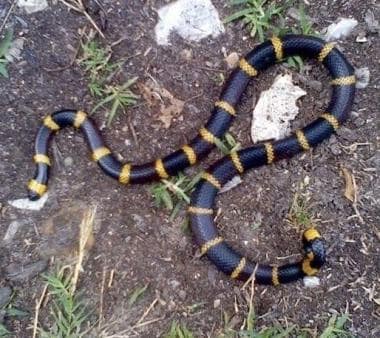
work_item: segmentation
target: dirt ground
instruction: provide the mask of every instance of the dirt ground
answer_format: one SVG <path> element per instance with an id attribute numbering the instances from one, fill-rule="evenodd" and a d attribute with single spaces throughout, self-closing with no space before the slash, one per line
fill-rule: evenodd
<path id="1" fill-rule="evenodd" d="M 64 108 L 79 108 L 90 111 L 96 103 L 87 88 L 88 77 L 76 62 L 60 72 L 56 69 L 70 64 L 80 43 L 79 30 L 88 25 L 86 18 L 56 3 L 45 11 L 28 15 L 15 8 L 9 19 L 17 35 L 25 38 L 22 59 L 9 65 L 9 79 L 0 77 L 1 92 L 0 145 L 1 210 L 0 221 L 0 287 L 9 286 L 15 291 L 14 305 L 28 312 L 30 316 L 5 322 L 15 337 L 30 337 L 36 299 L 40 297 L 44 283 L 37 273 L 20 280 L 11 273 L 30 265 L 39 271 L 70 255 L 76 238 L 70 231 L 80 222 L 81 211 L 90 206 L 97 206 L 93 243 L 78 284 L 94 313 L 90 319 L 97 318 L 102 296 L 102 321 L 99 326 L 110 335 L 121 332 L 136 323 L 153 301 L 159 299 L 145 319 L 155 321 L 136 329 L 132 336 L 159 337 L 166 333 L 174 320 L 183 323 L 198 337 L 215 337 L 222 333 L 225 326 L 223 312 L 232 317 L 236 329 L 242 326 L 247 310 L 240 284 L 219 273 L 206 259 L 200 259 L 190 234 L 180 227 L 185 215 L 184 209 L 174 221 L 169 221 L 169 211 L 155 207 L 149 185 L 123 187 L 103 174 L 91 160 L 82 135 L 70 129 L 60 132 L 51 146 L 54 159 L 47 204 L 39 211 L 18 210 L 7 203 L 26 194 L 25 185 L 35 170 L 32 161 L 34 136 L 42 118 L 48 113 Z M 355 33 L 338 44 L 355 67 L 369 67 L 372 79 L 368 87 L 357 92 L 352 117 L 338 133 L 313 151 L 246 174 L 240 186 L 220 196 L 216 205 L 222 210 L 218 222 L 222 233 L 230 243 L 255 260 L 279 264 L 299 258 L 301 254 L 300 233 L 286 218 L 295 195 L 305 181 L 301 193 L 309 199 L 310 209 L 328 245 L 328 262 L 319 275 L 321 286 L 306 289 L 301 282 L 281 287 L 256 287 L 254 301 L 258 328 L 279 323 L 284 327 L 293 324 L 310 329 L 310 337 L 325 328 L 331 314 L 348 312 L 350 316 L 349 329 L 357 337 L 379 336 L 379 274 L 379 180 L 376 174 L 380 164 L 378 127 L 380 43 L 378 35 L 367 32 L 364 16 L 369 8 L 379 15 L 379 9 L 372 0 L 328 1 L 316 0 L 306 7 L 318 30 L 326 27 L 338 17 L 355 17 L 360 23 Z M 104 33 L 109 43 L 126 38 L 113 48 L 113 59 L 130 57 L 123 67 L 122 79 L 138 76 L 140 84 L 153 78 L 176 97 L 186 102 L 183 112 L 166 130 L 143 99 L 128 112 L 139 142 L 135 144 L 125 115 L 119 115 L 110 127 L 102 130 L 107 145 L 126 160 L 140 163 L 169 153 L 191 138 L 205 121 L 222 88 L 215 77 L 221 72 L 227 77 L 230 72 L 224 59 L 223 49 L 243 55 L 256 44 L 239 24 L 226 25 L 226 32 L 218 38 L 204 40 L 200 43 L 189 43 L 174 37 L 172 46 L 158 47 L 154 40 L 154 27 L 157 21 L 156 10 L 168 1 L 105 1 L 101 2 L 106 9 Z M 283 66 L 274 67 L 253 81 L 239 108 L 239 114 L 230 131 L 245 146 L 249 145 L 250 112 L 260 92 L 268 88 L 278 73 L 293 72 L 295 80 L 309 94 L 300 100 L 301 113 L 294 127 L 310 123 L 324 108 L 329 96 L 328 75 L 319 65 L 312 64 L 301 76 Z M 345 184 L 342 167 L 354 174 L 358 191 L 357 209 L 361 216 L 356 218 L 352 204 L 344 195 Z M 140 302 L 130 310 L 127 303 L 132 291 L 147 284 L 148 288 Z M 11 222 L 22 224 L 11 242 L 2 240 Z M 186 173 L 194 174 L 222 155 L 216 149 L 208 159 Z M 223 0 L 214 0 L 214 4 L 223 18 L 233 12 Z M 101 23 L 95 2 L 89 2 L 90 13 Z M 367 43 L 358 43 L 355 36 L 366 31 Z M 99 126 L 104 122 L 104 114 L 93 115 Z M 40 316 L 42 324 L 47 323 L 47 311 L 43 308 Z M 321 81 L 322 88 L 307 85 L 311 80 Z M 183 49 L 191 50 L 191 58 L 183 58 Z M 9 8 L 12 1 L 3 1 L 0 9 Z M 112 270 L 113 284 L 107 286 Z M 101 290 L 104 277 L 107 285 Z"/>

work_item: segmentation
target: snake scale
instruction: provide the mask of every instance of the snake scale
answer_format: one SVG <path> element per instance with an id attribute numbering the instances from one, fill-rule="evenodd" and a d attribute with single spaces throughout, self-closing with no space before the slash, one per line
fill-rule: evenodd
<path id="1" fill-rule="evenodd" d="M 191 201 L 188 211 L 192 231 L 196 242 L 200 247 L 201 253 L 206 256 L 222 271 L 235 279 L 246 280 L 254 273 L 256 283 L 261 284 L 276 285 L 295 281 L 305 276 L 315 275 L 326 261 L 326 254 L 324 242 L 319 233 L 313 226 L 302 233 L 305 255 L 301 261 L 280 266 L 263 265 L 251 262 L 229 246 L 218 233 L 213 217 L 215 200 L 218 192 L 224 184 L 236 175 L 240 175 L 253 168 L 272 163 L 278 160 L 290 158 L 298 153 L 311 149 L 329 137 L 347 118 L 354 100 L 356 79 L 353 68 L 343 55 L 334 45 L 316 37 L 297 35 L 286 35 L 282 38 L 274 37 L 259 45 L 239 61 L 238 67 L 232 72 L 223 89 L 219 99 L 215 104 L 210 117 L 204 127 L 200 128 L 197 136 L 178 150 L 163 158 L 144 164 L 120 163 L 104 143 L 96 125 L 86 113 L 76 110 L 61 110 L 45 117 L 36 137 L 34 161 L 36 165 L 36 171 L 33 179 L 28 183 L 28 195 L 31 200 L 37 200 L 46 192 L 51 163 L 48 153 L 49 140 L 54 133 L 67 126 L 73 126 L 81 130 L 85 136 L 94 160 L 106 174 L 123 184 L 144 183 L 169 177 L 205 158 L 215 145 L 216 141 L 226 133 L 236 115 L 236 107 L 251 79 L 272 65 L 290 56 L 298 56 L 316 59 L 326 67 L 331 77 L 332 92 L 330 102 L 324 113 L 316 120 L 305 127 L 296 131 L 290 136 L 280 140 L 263 142 L 232 153 L 216 162 L 204 172 L 191 197 Z"/>

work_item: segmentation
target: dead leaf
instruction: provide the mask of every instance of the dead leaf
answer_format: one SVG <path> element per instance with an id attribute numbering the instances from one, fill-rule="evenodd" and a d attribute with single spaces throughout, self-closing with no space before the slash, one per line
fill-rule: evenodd
<path id="1" fill-rule="evenodd" d="M 166 89 L 162 87 L 157 83 L 151 80 L 143 84 L 139 84 L 140 91 L 150 107 L 151 108 L 157 108 L 159 111 L 159 116 L 156 118 L 161 121 L 166 129 L 170 127 L 172 122 L 173 118 L 177 116 L 182 112 L 184 105 L 184 101 L 180 100 L 176 98 Z"/>
<path id="2" fill-rule="evenodd" d="M 353 203 L 356 201 L 357 192 L 356 187 L 355 180 L 353 174 L 346 168 L 342 168 L 342 170 L 345 180 L 346 185 L 345 189 L 344 196 Z"/>

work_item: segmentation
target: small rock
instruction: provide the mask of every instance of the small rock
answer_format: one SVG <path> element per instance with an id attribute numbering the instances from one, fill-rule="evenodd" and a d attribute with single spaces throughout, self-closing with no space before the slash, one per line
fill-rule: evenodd
<path id="1" fill-rule="evenodd" d="M 22 226 L 26 224 L 26 221 L 22 221 L 14 220 L 16 221 L 12 221 L 9 226 L 5 235 L 4 236 L 3 241 L 6 243 L 10 243 L 13 239 L 17 232 Z"/>
<path id="2" fill-rule="evenodd" d="M 359 117 L 357 118 L 353 121 L 356 127 L 360 127 L 364 125 L 365 125 L 366 121 L 363 118 Z"/>
<path id="3" fill-rule="evenodd" d="M 243 182 L 240 176 L 235 176 L 223 186 L 219 193 L 224 193 L 234 188 Z"/>
<path id="4" fill-rule="evenodd" d="M 178 294 L 179 294 L 179 297 L 183 300 L 187 299 L 186 298 L 186 292 L 184 290 L 180 290 Z"/>
<path id="5" fill-rule="evenodd" d="M 0 308 L 1 308 L 8 304 L 11 298 L 12 292 L 11 288 L 7 287 L 1 287 L 0 290 Z"/>
<path id="6" fill-rule="evenodd" d="M 225 60 L 227 64 L 229 69 L 231 69 L 235 68 L 239 61 L 239 55 L 235 52 L 231 52 L 225 59 Z"/>
<path id="7" fill-rule="evenodd" d="M 332 154 L 336 155 L 340 155 L 342 152 L 338 144 L 336 143 L 334 144 L 332 144 L 330 148 L 332 153 Z"/>
<path id="8" fill-rule="evenodd" d="M 364 43 L 368 41 L 366 36 L 365 32 L 360 32 L 356 38 L 356 42 L 360 43 Z"/>
<path id="9" fill-rule="evenodd" d="M 28 14 L 34 13 L 46 9 L 48 6 L 47 0 L 18 0 L 18 7 L 23 8 L 26 12 Z"/>
<path id="10" fill-rule="evenodd" d="M 9 265 L 5 268 L 6 272 L 6 278 L 10 280 L 11 281 L 26 281 L 31 279 L 47 268 L 48 264 L 46 260 L 42 260 L 26 265 L 25 265 L 13 263 Z"/>
<path id="11" fill-rule="evenodd" d="M 323 86 L 321 82 L 316 80 L 310 80 L 312 81 L 308 81 L 307 83 L 309 87 L 319 92 L 321 92 L 323 88 Z"/>
<path id="12" fill-rule="evenodd" d="M 66 157 L 63 162 L 64 164 L 64 166 L 69 167 L 73 165 L 73 161 L 74 162 L 72 157 Z"/>
<path id="13" fill-rule="evenodd" d="M 135 225 L 140 231 L 144 232 L 146 230 L 147 226 L 147 225 L 143 217 L 137 214 L 132 214 L 131 216 L 135 223 Z"/>
<path id="14" fill-rule="evenodd" d="M 379 21 L 375 19 L 374 13 L 369 9 L 368 9 L 365 15 L 365 18 L 364 18 L 368 28 L 369 32 L 374 33 L 379 33 L 380 31 L 380 26 Z"/>
<path id="15" fill-rule="evenodd" d="M 370 72 L 368 68 L 369 67 L 364 67 L 356 69 L 355 70 L 355 75 L 357 80 L 356 83 L 356 88 L 361 89 L 363 89 L 367 87 L 369 83 L 370 79 Z"/>
<path id="16" fill-rule="evenodd" d="M 308 277 L 304 277 L 303 280 L 304 286 L 307 288 L 315 288 L 319 286 L 320 286 L 320 279 L 318 277 L 314 276 L 306 276 Z"/>
<path id="17" fill-rule="evenodd" d="M 334 41 L 349 36 L 352 32 L 354 28 L 358 25 L 358 21 L 354 19 L 346 18 L 342 18 L 336 23 L 334 23 L 328 26 L 327 31 L 324 37 L 326 41 Z"/>
<path id="18" fill-rule="evenodd" d="M 187 61 L 190 61 L 192 58 L 193 54 L 191 49 L 183 49 L 180 53 L 181 58 Z"/>
<path id="19" fill-rule="evenodd" d="M 218 308 L 219 307 L 221 302 L 220 299 L 215 299 L 213 305 L 214 308 Z"/>
<path id="20" fill-rule="evenodd" d="M 13 200 L 8 201 L 9 204 L 14 207 L 20 209 L 39 211 L 45 204 L 48 198 L 48 193 L 45 193 L 40 199 L 36 201 L 32 201 L 27 198 L 25 198 Z"/>
<path id="21" fill-rule="evenodd" d="M 181 283 L 177 280 L 173 279 L 175 280 L 170 280 L 169 283 L 170 286 L 175 289 L 179 286 L 180 286 Z"/>

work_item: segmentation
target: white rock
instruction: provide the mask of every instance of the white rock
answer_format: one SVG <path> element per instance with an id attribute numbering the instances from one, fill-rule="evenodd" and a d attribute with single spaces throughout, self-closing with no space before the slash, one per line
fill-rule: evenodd
<path id="1" fill-rule="evenodd" d="M 197 42 L 208 36 L 216 37 L 220 34 L 224 32 L 224 27 L 220 19 L 217 11 L 210 0 L 178 0 L 165 6 L 158 10 L 159 21 L 155 28 L 156 40 L 159 45 L 169 45 L 169 37 L 170 33 L 175 32 L 184 39 Z"/>
<path id="2" fill-rule="evenodd" d="M 368 68 L 369 67 L 364 67 L 356 69 L 355 70 L 355 75 L 357 80 L 356 83 L 356 88 L 361 89 L 363 89 L 367 87 L 369 83 L 370 79 L 370 72 Z"/>
<path id="3" fill-rule="evenodd" d="M 220 189 L 219 193 L 224 193 L 236 187 L 237 186 L 242 183 L 241 177 L 239 176 L 235 176 L 223 186 L 222 189 Z"/>
<path id="4" fill-rule="evenodd" d="M 303 278 L 303 282 L 305 287 L 310 288 L 314 288 L 320 286 L 320 279 L 318 277 L 314 276 L 307 276 Z"/>
<path id="5" fill-rule="evenodd" d="M 267 90 L 262 92 L 253 112 L 251 131 L 251 137 L 253 142 L 256 143 L 260 141 L 272 139 L 279 139 L 289 134 L 290 130 L 290 122 L 296 117 L 299 112 L 299 110 L 296 104 L 297 99 L 307 94 L 305 91 L 292 83 L 292 77 L 289 75 L 278 75 L 275 79 L 271 87 Z"/>
<path id="6" fill-rule="evenodd" d="M 348 36 L 358 24 L 358 21 L 354 19 L 346 18 L 342 18 L 336 23 L 334 23 L 328 26 L 326 34 L 324 35 L 324 39 L 327 41 L 334 41 Z"/>
<path id="7" fill-rule="evenodd" d="M 48 198 L 48 193 L 45 193 L 40 199 L 36 201 L 32 201 L 27 198 L 12 200 L 8 201 L 9 204 L 14 207 L 20 209 L 39 211 L 44 205 L 46 202 Z"/>
<path id="8" fill-rule="evenodd" d="M 28 14 L 34 13 L 46 9 L 48 6 L 47 0 L 18 0 L 18 4 L 17 2 L 18 7 L 23 8 L 26 12 Z"/>

